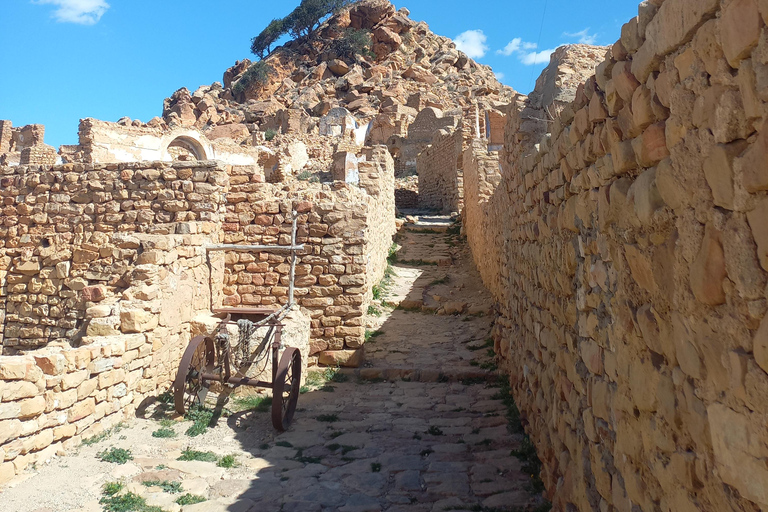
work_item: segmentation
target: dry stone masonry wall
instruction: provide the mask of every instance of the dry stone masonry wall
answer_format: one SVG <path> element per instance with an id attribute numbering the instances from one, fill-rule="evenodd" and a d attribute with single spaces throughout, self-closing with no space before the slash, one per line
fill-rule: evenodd
<path id="1" fill-rule="evenodd" d="M 417 159 L 419 186 L 419 202 L 421 207 L 432 209 L 448 213 L 461 211 L 464 205 L 463 162 L 463 155 L 464 133 L 462 129 L 454 131 L 442 130 L 435 135 L 430 145 L 420 153 Z"/>
<path id="2" fill-rule="evenodd" d="M 386 147 L 366 149 L 366 159 L 360 163 L 360 187 L 342 183 L 321 185 L 298 181 L 286 185 L 264 184 L 264 175 L 252 166 L 238 167 L 207 161 L 0 167 L 0 195 L 3 201 L 0 254 L 0 338 L 4 354 L 0 356 L 0 483 L 32 464 L 68 449 L 130 416 L 142 401 L 167 389 L 177 370 L 181 355 L 192 336 L 210 333 L 216 324 L 210 309 L 219 304 L 281 304 L 286 302 L 286 258 L 266 254 L 210 253 L 206 245 L 241 242 L 289 245 L 293 210 L 299 214 L 299 242 L 307 243 L 307 252 L 299 257 L 297 285 L 299 308 L 288 317 L 288 344 L 302 348 L 305 357 L 311 331 L 313 361 L 327 353 L 335 360 L 356 355 L 364 341 L 362 317 L 371 299 L 371 288 L 382 278 L 394 229 L 394 166 Z"/>
<path id="3" fill-rule="evenodd" d="M 511 374 L 515 397 L 544 463 L 543 476 L 556 510 L 645 511 L 756 510 L 768 507 L 767 431 L 768 409 L 768 325 L 766 288 L 768 264 L 768 127 L 764 126 L 768 85 L 768 4 L 755 0 L 651 0 L 640 5 L 639 16 L 624 26 L 621 37 L 569 104 L 562 105 L 544 137 L 523 112 L 530 107 L 521 99 L 510 107 L 500 176 L 477 145 L 465 160 L 466 232 L 485 281 L 496 296 L 501 312 L 495 335 L 496 346 Z"/>

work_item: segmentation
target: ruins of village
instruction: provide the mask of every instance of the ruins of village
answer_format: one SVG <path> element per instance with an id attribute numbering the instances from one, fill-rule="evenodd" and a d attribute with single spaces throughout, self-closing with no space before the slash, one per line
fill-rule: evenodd
<path id="1" fill-rule="evenodd" d="M 768 509 L 768 139 L 768 3 L 763 0 L 645 0 L 612 47 L 572 45 L 559 48 L 527 97 L 498 82 L 490 68 L 478 64 L 386 0 L 361 0 L 323 22 L 311 41 L 290 41 L 262 59 L 272 68 L 267 80 L 253 80 L 254 62 L 241 60 L 211 86 L 178 90 L 164 102 L 162 115 L 149 121 L 82 119 L 77 146 L 48 147 L 42 125 L 18 127 L 0 120 L 0 486 L 0 509 L 13 511 L 110 510 L 111 498 L 137 495 L 146 510 L 293 510 L 392 511 L 483 510 L 631 512 L 756 511 Z M 217 454 L 231 453 L 242 431 L 260 437 L 238 456 L 243 462 L 234 474 L 208 462 L 181 463 L 174 457 L 197 439 L 183 437 L 189 422 L 173 416 L 168 440 L 152 439 L 147 407 L 172 413 L 161 397 L 173 392 L 182 357 L 193 339 L 222 340 L 221 315 L 245 310 L 279 314 L 283 345 L 297 349 L 302 384 L 331 369 L 335 378 L 301 395 L 292 425 L 281 435 L 265 420 L 247 429 L 223 416 L 203 437 Z M 40 487 L 51 467 L 88 457 L 93 490 L 114 480 L 121 490 L 79 507 L 14 501 L 19 489 Z M 98 459 L 109 447 L 128 443 L 136 458 L 122 473 Z M 350 30 L 367 31 L 372 40 L 368 53 L 350 56 L 339 43 Z M 175 482 L 203 502 L 185 505 L 151 484 Z M 392 347 L 420 343 L 424 352 L 400 358 Z M 463 346 L 462 329 L 476 329 L 480 337 Z M 350 436 L 348 458 L 339 453 L 342 436 Z M 492 355 L 479 366 L 472 358 L 488 349 Z M 225 395 L 226 385 L 213 382 L 213 396 Z M 390 458 L 403 445 L 416 452 Z M 429 337 L 444 336 L 435 353 Z"/>

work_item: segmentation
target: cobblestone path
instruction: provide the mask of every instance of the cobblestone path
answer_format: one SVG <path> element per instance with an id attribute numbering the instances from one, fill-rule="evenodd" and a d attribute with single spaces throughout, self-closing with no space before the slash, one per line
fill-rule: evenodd
<path id="1" fill-rule="evenodd" d="M 394 275 L 384 288 L 378 317 L 373 310 L 366 364 L 360 369 L 316 373 L 299 401 L 295 422 L 288 432 L 278 435 L 272 429 L 267 412 L 228 405 L 216 424 L 194 438 L 185 434 L 192 422 L 171 418 L 168 406 L 159 402 L 102 439 L 30 470 L 0 491 L 0 510 L 12 512 L 43 512 L 121 510 L 129 511 L 288 512 L 339 511 L 343 512 L 533 511 L 547 510 L 531 472 L 523 436 L 509 420 L 509 403 L 498 380 L 487 341 L 491 325 L 487 313 L 490 303 L 457 236 L 431 230 L 419 233 L 407 231 L 399 237 L 409 264 L 394 264 Z M 132 458 L 123 464 L 101 461 L 98 455 L 114 449 L 130 451 Z M 417 252 L 433 242 L 440 265 L 425 264 Z M 387 304 L 409 306 L 394 311 Z M 134 508 L 117 508 L 132 500 Z"/>

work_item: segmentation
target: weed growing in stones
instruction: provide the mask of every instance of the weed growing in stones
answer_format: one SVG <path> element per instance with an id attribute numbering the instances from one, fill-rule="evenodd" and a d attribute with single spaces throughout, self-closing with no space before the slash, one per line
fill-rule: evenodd
<path id="1" fill-rule="evenodd" d="M 372 305 L 370 305 L 367 310 L 367 314 L 371 316 L 375 316 L 378 317 L 382 315 L 382 311 L 376 307 Z"/>
<path id="2" fill-rule="evenodd" d="M 195 495 L 188 493 L 181 496 L 175 500 L 175 504 L 176 503 L 182 506 L 189 505 L 193 505 L 199 503 L 207 501 L 207 498 L 199 495 Z"/>
<path id="3" fill-rule="evenodd" d="M 217 467 L 228 468 L 233 468 L 239 465 L 234 455 L 226 455 L 221 457 L 217 463 Z"/>
<path id="4" fill-rule="evenodd" d="M 327 446 L 327 448 L 331 451 L 335 451 L 337 450 L 342 446 L 337 443 L 333 443 Z"/>
<path id="5" fill-rule="evenodd" d="M 103 507 L 105 512 L 164 512 L 161 508 L 147 505 L 146 500 L 142 497 L 131 492 L 121 495 L 105 496 L 99 501 Z"/>
<path id="6" fill-rule="evenodd" d="M 252 395 L 241 397 L 234 400 L 234 404 L 238 411 L 251 410 L 260 413 L 265 413 L 271 411 L 272 400 L 272 396 Z"/>
<path id="7" fill-rule="evenodd" d="M 329 385 L 325 385 L 318 389 L 321 391 L 324 392 L 335 392 L 336 387 Z"/>
<path id="8" fill-rule="evenodd" d="M 339 421 L 338 415 L 336 414 L 321 414 L 323 415 L 319 415 L 316 419 L 321 422 L 326 422 L 330 423 Z"/>
<path id="9" fill-rule="evenodd" d="M 379 473 L 381 471 L 382 467 L 383 466 L 379 463 L 371 463 L 371 471 L 375 473 Z"/>
<path id="10" fill-rule="evenodd" d="M 374 343 L 376 338 L 382 336 L 384 333 L 384 331 L 378 330 L 376 331 L 366 330 L 365 335 L 365 341 L 368 342 Z"/>
<path id="11" fill-rule="evenodd" d="M 310 390 L 311 389 L 307 386 L 301 386 L 300 389 L 300 394 L 305 394 L 309 392 Z"/>
<path id="12" fill-rule="evenodd" d="M 304 448 L 299 448 L 295 457 L 294 460 L 301 463 L 312 464 L 318 464 L 322 461 L 322 457 L 318 457 L 304 456 L 303 453 Z"/>
<path id="13" fill-rule="evenodd" d="M 444 433 L 439 427 L 432 425 L 434 426 L 430 426 L 427 430 L 426 433 L 433 436 L 440 436 L 444 435 Z"/>
<path id="14" fill-rule="evenodd" d="M 269 448 L 269 444 L 265 443 L 264 443 L 259 446 L 259 449 L 264 450 L 268 450 Z"/>
<path id="15" fill-rule="evenodd" d="M 290 442 L 286 441 L 279 441 L 275 443 L 276 445 L 276 446 L 288 448 L 293 448 L 293 446 Z"/>
<path id="16" fill-rule="evenodd" d="M 359 447 L 355 446 L 347 445 L 345 445 L 341 447 L 342 451 L 342 455 L 346 455 L 348 453 L 359 449 Z"/>
<path id="17" fill-rule="evenodd" d="M 206 451 L 200 451 L 194 450 L 190 448 L 185 448 L 182 452 L 181 456 L 176 460 L 183 461 L 191 461 L 214 462 L 218 462 L 218 456 L 212 452 Z"/>
<path id="18" fill-rule="evenodd" d="M 97 456 L 101 461 L 106 462 L 122 465 L 133 459 L 133 456 L 130 450 L 119 448 L 112 447 L 108 450 L 103 451 L 98 453 Z"/>
<path id="19" fill-rule="evenodd" d="M 330 438 L 333 439 L 334 439 L 344 434 L 344 432 L 342 431 L 335 431 L 330 434 Z"/>
<path id="20" fill-rule="evenodd" d="M 213 421 L 214 412 L 202 406 L 193 406 L 188 411 L 185 417 L 188 420 L 193 422 L 193 425 L 189 427 L 185 433 L 191 437 L 195 437 L 204 434 Z"/>
<path id="21" fill-rule="evenodd" d="M 420 454 L 422 457 L 426 457 L 435 452 L 431 449 L 425 449 L 420 452 Z"/>
<path id="22" fill-rule="evenodd" d="M 114 427 L 110 429 L 104 431 L 88 439 L 83 440 L 82 444 L 86 446 L 91 446 L 96 444 L 108 438 L 112 435 L 127 427 L 123 423 L 119 423 Z"/>
<path id="23" fill-rule="evenodd" d="M 480 363 L 479 366 L 481 369 L 491 371 L 496 371 L 498 368 L 497 364 L 493 361 L 485 361 L 487 362 Z"/>
<path id="24" fill-rule="evenodd" d="M 180 482 L 172 481 L 164 480 L 166 481 L 153 480 L 149 480 L 142 483 L 147 487 L 157 487 L 161 488 L 165 492 L 171 494 L 179 494 L 182 490 L 182 485 Z"/>
<path id="25" fill-rule="evenodd" d="M 107 496 L 112 496 L 117 494 L 124 489 L 124 484 L 120 482 L 106 482 L 102 488 L 102 493 Z"/>
<path id="26" fill-rule="evenodd" d="M 152 437 L 159 438 L 173 438 L 177 436 L 176 432 L 169 428 L 164 427 L 152 432 Z"/>

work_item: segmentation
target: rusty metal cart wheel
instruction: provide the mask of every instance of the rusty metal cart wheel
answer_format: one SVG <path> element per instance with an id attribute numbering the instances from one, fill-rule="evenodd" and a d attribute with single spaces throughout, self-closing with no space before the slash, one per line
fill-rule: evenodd
<path id="1" fill-rule="evenodd" d="M 191 340 L 182 357 L 174 384 L 174 403 L 176 412 L 181 415 L 185 415 L 190 408 L 196 405 L 203 405 L 210 386 L 210 381 L 203 377 L 204 373 L 212 371 L 215 365 L 215 357 L 214 342 L 210 337 L 198 336 Z"/>
<path id="2" fill-rule="evenodd" d="M 294 415 L 300 391 L 301 371 L 301 355 L 298 349 L 290 347 L 283 352 L 273 383 L 272 420 L 274 428 L 279 431 L 284 431 L 289 427 Z"/>

